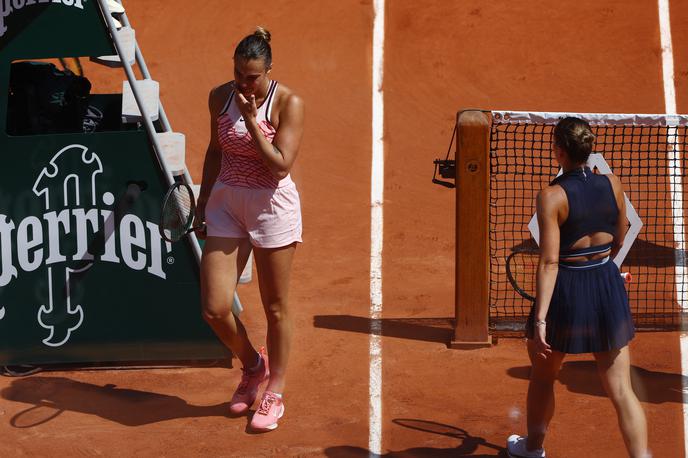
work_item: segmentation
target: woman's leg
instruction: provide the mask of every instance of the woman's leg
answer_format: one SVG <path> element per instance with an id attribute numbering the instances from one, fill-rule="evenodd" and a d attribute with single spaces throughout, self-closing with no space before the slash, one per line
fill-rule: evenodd
<path id="1" fill-rule="evenodd" d="M 280 248 L 254 248 L 254 255 L 259 281 L 259 288 L 268 323 L 267 340 L 268 354 L 270 362 L 270 379 L 267 390 L 280 394 L 284 391 L 285 381 L 285 375 L 291 341 L 291 319 L 288 308 L 288 294 L 292 262 L 296 247 L 296 243 Z"/>
<path id="2" fill-rule="evenodd" d="M 565 354 L 560 352 L 554 351 L 545 359 L 537 355 L 532 340 L 528 339 L 528 352 L 532 365 L 527 397 L 527 423 L 528 431 L 527 450 L 534 450 L 542 448 L 548 426 L 554 414 L 555 400 L 553 386 Z"/>
<path id="3" fill-rule="evenodd" d="M 257 352 L 249 340 L 245 328 L 239 319 L 232 312 L 234 294 L 239 277 L 246 263 L 251 250 L 249 239 L 243 239 L 216 237 L 207 237 L 204 247 L 201 265 L 201 297 L 203 317 L 218 337 L 240 360 L 245 368 L 252 368 L 257 362 Z"/>
<path id="4" fill-rule="evenodd" d="M 630 373 L 630 353 L 627 345 L 621 349 L 594 354 L 597 364 L 602 383 L 616 410 L 618 421 L 626 447 L 631 457 L 636 458 L 645 458 L 647 454 L 647 427 L 645 415 L 641 405 L 632 388 Z"/>

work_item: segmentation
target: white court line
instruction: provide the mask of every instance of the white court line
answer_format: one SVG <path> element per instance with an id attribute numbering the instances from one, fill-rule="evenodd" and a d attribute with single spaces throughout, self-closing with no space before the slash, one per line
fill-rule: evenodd
<path id="1" fill-rule="evenodd" d="M 371 324 L 369 346 L 370 359 L 369 376 L 369 457 L 381 455 L 382 379 L 381 317 L 382 309 L 382 260 L 383 238 L 383 199 L 384 177 L 384 145 L 383 141 L 384 129 L 383 70 L 384 30 L 385 4 L 384 0 L 374 0 L 372 84 L 372 150 L 371 185 L 371 252 L 370 275 L 370 314 Z"/>
<path id="2" fill-rule="evenodd" d="M 681 152 L 678 146 L 677 128 L 669 128 L 667 142 L 669 146 L 668 161 L 674 230 L 676 257 L 676 284 L 678 300 L 682 315 L 688 306 L 688 291 L 684 290 L 686 282 L 686 270 L 683 255 L 685 249 L 684 228 L 683 192 L 681 179 L 682 173 L 680 166 Z M 665 109 L 666 114 L 677 114 L 675 88 L 673 49 L 671 32 L 669 0 L 658 0 L 661 43 Z M 688 436 L 686 432 L 688 428 L 688 388 L 684 382 L 682 386 L 683 390 L 684 446 L 684 454 L 688 457 Z M 683 381 L 688 374 L 688 337 L 687 333 L 682 333 L 680 339 L 680 347 Z"/>
<path id="3" fill-rule="evenodd" d="M 672 40 L 670 23 L 669 4 L 669 0 L 658 0 L 661 41 L 664 91 L 665 107 L 665 113 L 670 114 L 677 114 L 674 78 L 674 65 Z"/>

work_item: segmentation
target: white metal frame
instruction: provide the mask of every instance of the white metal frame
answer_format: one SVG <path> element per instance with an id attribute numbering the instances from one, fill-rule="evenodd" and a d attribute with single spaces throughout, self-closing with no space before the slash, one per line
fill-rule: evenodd
<path id="1" fill-rule="evenodd" d="M 136 85 L 136 77 L 130 64 L 124 57 L 124 47 L 117 34 L 117 29 L 116 25 L 105 0 L 97 0 L 99 6 L 105 20 L 117 52 L 132 90 L 133 94 L 142 116 L 142 122 L 152 143 L 155 154 L 164 173 L 167 184 L 171 186 L 174 182 L 174 177 L 166 162 L 162 153 L 162 149 L 156 135 L 156 131 L 141 94 Z M 135 57 L 144 79 L 152 79 L 137 41 L 135 41 Z M 193 253 L 200 266 L 202 254 L 198 240 L 194 232 L 189 233 Z M 160 101 L 159 106 L 159 118 L 166 133 L 173 131 Z M 235 315 L 239 315 L 243 309 L 236 290 L 234 294 L 233 311 Z M 185 166 L 183 176 L 186 184 L 193 185 L 192 178 Z M 124 26 L 131 27 L 125 11 L 122 15 L 122 22 Z M 121 0 L 115 0 L 121 4 Z"/>

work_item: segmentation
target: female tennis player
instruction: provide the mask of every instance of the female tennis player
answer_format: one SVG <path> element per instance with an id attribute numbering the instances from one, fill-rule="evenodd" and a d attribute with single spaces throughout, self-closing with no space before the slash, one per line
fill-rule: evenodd
<path id="1" fill-rule="evenodd" d="M 265 381 L 269 381 L 249 426 L 256 431 L 268 431 L 276 428 L 285 408 L 282 397 L 291 338 L 291 322 L 288 307 L 288 292 L 292 262 L 297 242 L 301 242 L 302 227 L 299 195 L 289 173 L 296 158 L 303 131 L 304 102 L 289 89 L 270 78 L 272 60 L 269 31 L 259 27 L 254 33 L 243 38 L 234 51 L 234 80 L 213 89 L 210 94 L 211 136 L 205 159 L 197 216 L 206 223 L 207 231 L 201 266 L 201 292 L 204 317 L 221 340 L 243 363 L 241 381 L 230 402 L 230 411 L 234 416 L 247 413 L 257 397 L 259 386 Z M 231 313 L 233 295 L 240 275 L 246 264 L 252 249 L 257 267 L 260 294 L 267 320 L 267 355 L 263 348 L 257 352 L 240 320 Z"/>
<path id="2" fill-rule="evenodd" d="M 624 282 L 615 263 L 611 260 L 621 247 L 627 230 L 624 195 L 620 180 L 613 175 L 597 175 L 585 166 L 595 138 L 587 122 L 572 116 L 559 121 L 554 130 L 553 152 L 564 173 L 538 194 L 537 212 L 540 235 L 540 255 L 537 272 L 536 301 L 527 322 L 528 352 L 532 366 L 527 398 L 527 438 L 512 434 L 507 441 L 509 456 L 522 458 L 545 457 L 543 444 L 548 426 L 554 414 L 554 399 L 553 384 L 566 353 L 593 353 L 602 383 L 616 410 L 620 428 L 630 457 L 647 457 L 647 431 L 645 415 L 631 385 L 628 343 L 635 334 Z"/>

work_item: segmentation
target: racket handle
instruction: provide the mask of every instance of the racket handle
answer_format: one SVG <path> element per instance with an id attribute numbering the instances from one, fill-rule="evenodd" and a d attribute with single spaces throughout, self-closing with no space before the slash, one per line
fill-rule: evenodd
<path id="1" fill-rule="evenodd" d="M 623 279 L 626 283 L 631 283 L 632 281 L 632 276 L 630 272 L 621 272 L 620 274 Z"/>

